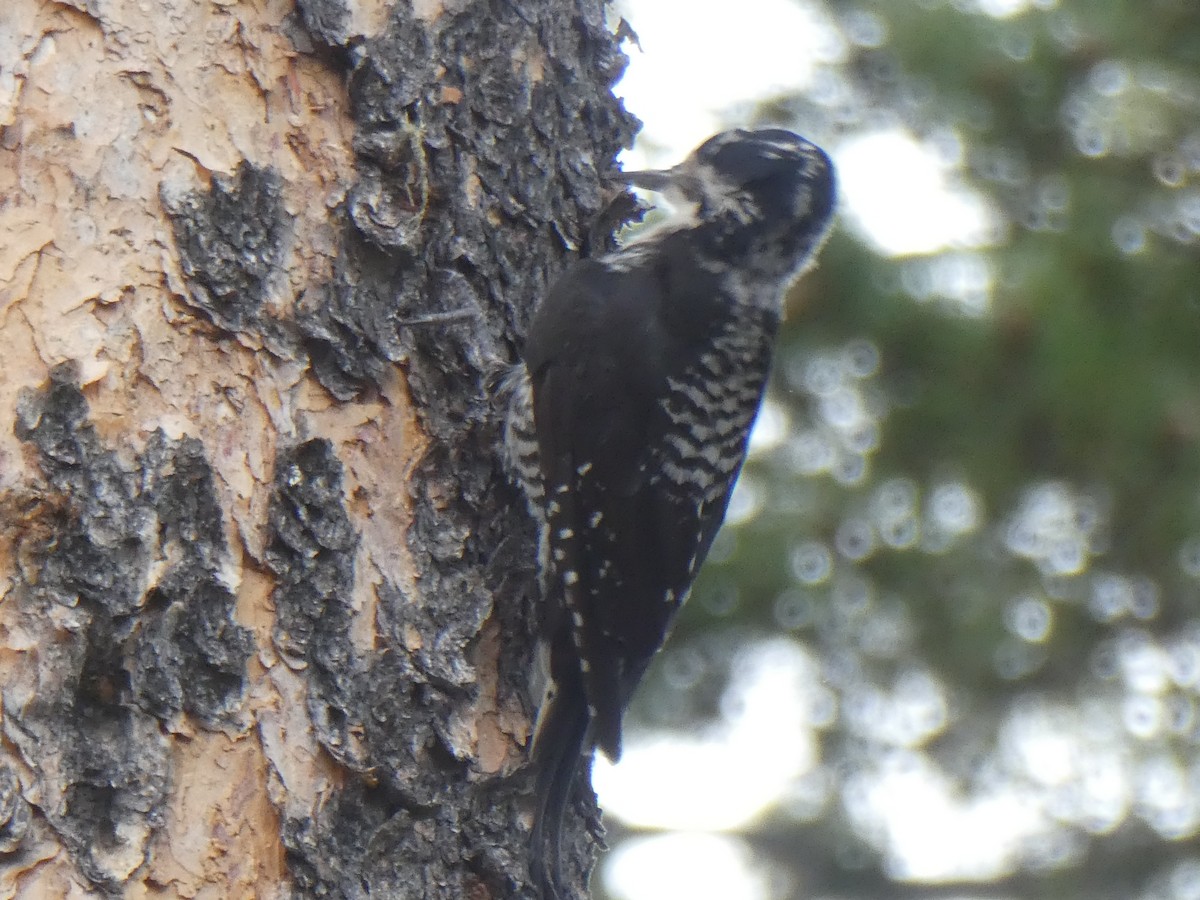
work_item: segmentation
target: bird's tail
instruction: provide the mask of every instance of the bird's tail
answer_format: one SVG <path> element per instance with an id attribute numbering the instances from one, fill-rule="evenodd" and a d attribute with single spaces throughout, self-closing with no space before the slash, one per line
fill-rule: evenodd
<path id="1" fill-rule="evenodd" d="M 589 717 L 581 680 L 576 678 L 565 682 L 556 682 L 557 692 L 548 698 L 539 718 L 532 755 L 537 772 L 536 787 L 536 807 L 530 846 L 530 872 L 532 881 L 540 891 L 543 900 L 562 900 L 562 836 L 565 813 L 572 797 L 576 779 L 584 763 L 583 756 Z"/>

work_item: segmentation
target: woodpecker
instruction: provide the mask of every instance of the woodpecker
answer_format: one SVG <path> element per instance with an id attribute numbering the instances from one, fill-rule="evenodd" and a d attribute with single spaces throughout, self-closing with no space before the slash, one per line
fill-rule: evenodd
<path id="1" fill-rule="evenodd" d="M 541 560 L 547 687 L 531 746 L 538 787 L 531 847 L 531 876 L 545 900 L 562 900 L 561 831 L 576 777 L 596 748 L 615 762 L 621 754 L 622 716 L 653 655 L 660 649 L 723 520 L 768 376 L 785 290 L 814 260 L 834 217 L 835 191 L 832 163 L 819 147 L 786 130 L 735 130 L 715 135 L 673 169 L 624 173 L 627 184 L 664 195 L 672 215 L 614 252 L 577 262 L 553 285 L 534 315 L 510 389 L 506 454 L 543 529 Z"/>

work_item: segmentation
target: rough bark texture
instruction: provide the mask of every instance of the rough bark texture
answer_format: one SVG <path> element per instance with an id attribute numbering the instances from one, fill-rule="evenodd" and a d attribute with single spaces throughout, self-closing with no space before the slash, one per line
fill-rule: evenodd
<path id="1" fill-rule="evenodd" d="M 534 585 L 532 528 L 500 469 L 494 383 L 547 281 L 581 245 L 602 204 L 601 179 L 635 127 L 608 90 L 624 63 L 596 0 L 239 3 L 6 0 L 0 9 L 0 338 L 6 356 L 0 401 L 0 509 L 0 700 L 0 896 L 359 897 L 474 898 L 523 896 L 530 783 L 521 770 L 531 711 L 525 691 Z M 570 833 L 580 874 L 591 861 L 595 807 L 585 803 Z"/>

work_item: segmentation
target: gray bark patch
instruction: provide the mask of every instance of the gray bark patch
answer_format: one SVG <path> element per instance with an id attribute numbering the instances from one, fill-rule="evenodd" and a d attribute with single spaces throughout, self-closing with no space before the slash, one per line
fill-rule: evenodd
<path id="1" fill-rule="evenodd" d="M 169 748 L 160 723 L 188 713 L 204 727 L 233 726 L 240 707 L 251 637 L 232 620 L 233 597 L 217 576 L 227 548 L 210 470 L 198 441 L 154 435 L 143 453 L 123 455 L 103 445 L 92 423 L 72 365 L 57 366 L 47 386 L 23 393 L 17 410 L 16 435 L 35 448 L 49 488 L 58 498 L 24 542 L 18 592 L 22 619 L 38 641 L 38 688 L 33 696 L 4 691 L 5 733 L 41 779 L 41 809 L 86 876 L 98 885 L 114 888 L 124 882 L 144 853 L 167 797 Z"/>
<path id="2" fill-rule="evenodd" d="M 186 300 L 219 327 L 232 333 L 243 332 L 265 338 L 277 353 L 285 354 L 292 341 L 286 334 L 286 328 L 270 320 L 262 311 L 274 281 L 279 277 L 290 229 L 283 205 L 279 173 L 242 161 L 231 177 L 214 173 L 210 191 L 175 191 L 163 186 L 159 195 L 172 227 L 176 246 L 188 290 Z"/>
<path id="3" fill-rule="evenodd" d="M 361 728 L 360 676 L 367 662 L 351 643 L 354 555 L 359 543 L 344 506 L 342 466 L 328 440 L 314 440 L 281 451 L 276 460 L 276 475 L 268 514 L 270 533 L 265 559 L 278 581 L 272 597 L 275 608 L 274 643 L 290 666 L 307 670 L 308 710 L 319 741 L 342 764 L 359 771 L 364 765 L 357 735 Z"/>

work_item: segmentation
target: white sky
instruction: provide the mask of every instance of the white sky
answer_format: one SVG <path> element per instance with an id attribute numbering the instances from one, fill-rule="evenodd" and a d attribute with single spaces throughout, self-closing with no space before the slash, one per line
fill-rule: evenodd
<path id="1" fill-rule="evenodd" d="M 673 834 L 631 840 L 615 854 L 606 869 L 606 882 L 611 892 L 619 897 L 653 900 L 692 900 L 696 898 L 720 898 L 724 900 L 769 900 L 768 880 L 755 868 L 753 858 L 738 842 L 700 832 L 680 832 Z"/>
<path id="2" fill-rule="evenodd" d="M 952 186 L 953 173 L 961 166 L 961 156 L 938 152 L 918 142 L 900 128 L 872 132 L 843 141 L 833 152 L 838 173 L 843 215 L 883 253 L 894 256 L 931 253 L 950 248 L 961 249 L 991 244 L 997 225 L 984 200 L 967 188 Z M 946 141 L 951 147 L 957 146 L 957 141 Z"/>
<path id="3" fill-rule="evenodd" d="M 816 70 L 815 62 L 841 53 L 838 36 L 819 17 L 797 0 L 745 0 L 734 5 L 724 0 L 629 0 L 619 5 L 638 36 L 643 51 L 629 44 L 630 65 L 616 92 L 626 98 L 628 107 L 646 123 L 638 145 L 629 155 L 632 168 L 671 165 L 704 139 L 730 125 L 729 108 L 754 102 L 763 97 L 808 86 Z"/>
<path id="4" fill-rule="evenodd" d="M 723 705 L 731 708 L 727 723 L 713 733 L 687 741 L 672 737 L 631 743 L 621 764 L 615 768 L 600 757 L 595 765 L 593 782 L 607 809 L 633 825 L 678 829 L 730 830 L 747 824 L 783 794 L 795 780 L 813 767 L 818 758 L 808 711 L 813 705 L 813 687 L 820 677 L 817 667 L 801 648 L 789 641 L 781 640 L 760 646 L 740 664 L 737 679 Z"/>

